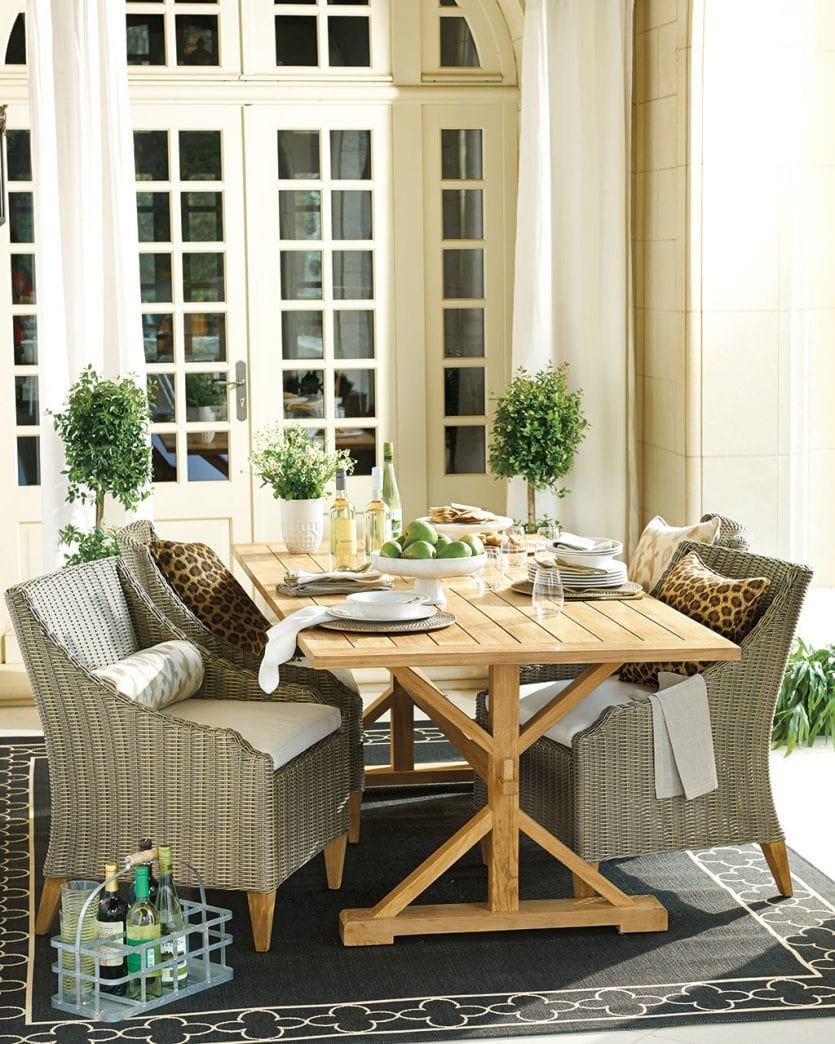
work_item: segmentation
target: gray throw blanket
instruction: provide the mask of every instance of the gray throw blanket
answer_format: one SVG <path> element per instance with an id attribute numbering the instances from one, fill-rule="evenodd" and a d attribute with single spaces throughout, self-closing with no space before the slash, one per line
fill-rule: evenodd
<path id="1" fill-rule="evenodd" d="M 718 786 L 706 687 L 703 677 L 699 674 L 684 678 L 677 673 L 659 672 L 659 692 L 649 695 L 652 709 L 656 796 L 660 799 L 683 794 L 688 800 L 710 792 Z"/>

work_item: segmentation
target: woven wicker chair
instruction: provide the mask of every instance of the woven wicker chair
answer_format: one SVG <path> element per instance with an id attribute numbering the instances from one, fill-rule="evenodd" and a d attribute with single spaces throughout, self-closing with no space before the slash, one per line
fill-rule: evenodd
<path id="1" fill-rule="evenodd" d="M 740 550 L 748 550 L 751 544 L 752 536 L 749 530 L 742 524 L 732 519 L 713 513 L 707 513 L 700 518 L 700 522 L 705 522 L 715 518 L 720 519 L 720 530 L 715 543 L 724 546 Z"/>
<path id="2" fill-rule="evenodd" d="M 737 662 L 718 662 L 704 669 L 710 712 L 719 785 L 715 791 L 689 801 L 681 797 L 657 800 L 655 790 L 651 704 L 647 697 L 607 709 L 592 725 L 575 736 L 570 749 L 543 736 L 521 757 L 520 805 L 588 862 L 665 852 L 759 842 L 781 895 L 793 894 L 784 837 L 775 811 L 769 781 L 769 746 L 774 708 L 803 599 L 812 575 L 807 567 L 721 546 L 686 541 L 676 550 L 669 568 L 690 551 L 695 551 L 706 565 L 722 575 L 735 578 L 765 576 L 770 579 L 757 623 L 741 643 L 743 658 Z M 583 668 L 539 665 L 522 669 L 523 683 L 543 683 L 574 676 Z M 486 694 L 479 694 L 476 719 L 487 727 Z M 484 784 L 476 780 L 476 801 L 484 803 Z M 587 894 L 579 878 L 574 879 L 576 895 Z"/>
<path id="3" fill-rule="evenodd" d="M 192 641 L 204 646 L 214 654 L 257 673 L 261 658 L 216 634 L 188 607 L 174 590 L 150 553 L 148 544 L 158 536 L 148 520 L 140 520 L 123 527 L 118 534 L 118 543 L 122 557 L 139 583 L 159 610 Z M 349 745 L 350 818 L 349 841 L 358 842 L 364 774 L 362 735 L 362 701 L 358 692 L 347 686 L 332 673 L 287 663 L 281 666 L 281 680 L 314 688 L 323 701 L 340 709 Z M 271 624 L 265 617 L 265 631 Z"/>
<path id="4" fill-rule="evenodd" d="M 256 950 L 269 950 L 277 886 L 299 867 L 324 850 L 329 887 L 339 888 L 348 830 L 348 738 L 339 728 L 276 770 L 271 756 L 255 748 L 232 729 L 196 724 L 145 707 L 116 693 L 115 685 L 92 674 L 92 670 L 164 641 L 184 637 L 152 604 L 120 559 L 109 558 L 56 572 L 8 589 L 6 599 L 28 672 L 45 736 L 51 783 L 50 837 L 44 868 L 45 882 L 36 922 L 36 933 L 46 934 L 54 918 L 64 878 L 99 878 L 105 858 L 134 851 L 139 837 L 147 836 L 173 844 L 181 868 L 187 863 L 199 869 L 208 887 L 247 891 Z M 255 675 L 202 649 L 205 678 L 192 700 L 264 700 Z M 284 681 L 271 699 L 288 702 L 323 702 L 311 689 Z"/>

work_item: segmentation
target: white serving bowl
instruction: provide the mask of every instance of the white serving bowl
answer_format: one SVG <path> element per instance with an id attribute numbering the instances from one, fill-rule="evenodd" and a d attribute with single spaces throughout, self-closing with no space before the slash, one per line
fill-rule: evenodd
<path id="1" fill-rule="evenodd" d="M 371 620 L 389 620 L 408 619 L 415 606 L 423 604 L 424 600 L 422 596 L 412 591 L 366 591 L 347 595 L 347 599 L 359 614 Z"/>
<path id="2" fill-rule="evenodd" d="M 554 544 L 553 554 L 567 564 L 582 565 L 598 568 L 610 568 L 612 559 L 623 552 L 623 544 L 618 541 L 601 538 L 592 538 L 597 540 L 595 547 L 586 550 L 574 549 L 559 545 L 558 541 Z"/>
<path id="3" fill-rule="evenodd" d="M 505 516 L 494 516 L 491 520 L 480 523 L 434 523 L 429 516 L 423 516 L 418 520 L 431 524 L 437 532 L 447 535 L 454 540 L 468 534 L 490 533 L 501 532 L 513 524 L 513 519 Z"/>
<path id="4" fill-rule="evenodd" d="M 487 560 L 487 554 L 482 554 L 465 558 L 425 559 L 389 558 L 372 552 L 372 566 L 381 572 L 396 576 L 415 578 L 414 593 L 423 595 L 425 604 L 444 604 L 446 599 L 440 580 L 445 577 L 471 575 L 483 568 Z"/>

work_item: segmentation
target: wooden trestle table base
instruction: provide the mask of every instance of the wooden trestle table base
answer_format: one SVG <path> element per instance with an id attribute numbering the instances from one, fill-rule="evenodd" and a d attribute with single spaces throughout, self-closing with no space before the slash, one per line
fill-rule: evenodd
<path id="1" fill-rule="evenodd" d="M 519 760 L 524 751 L 626 661 L 738 660 L 739 647 L 649 596 L 629 601 L 569 602 L 560 616 L 538 622 L 528 597 L 507 589 L 480 593 L 470 577 L 444 582 L 450 610 L 457 622 L 443 630 L 405 635 L 359 634 L 312 628 L 299 632 L 299 645 L 315 668 L 385 667 L 392 676 L 389 706 L 415 704 L 433 720 L 487 785 L 488 803 L 372 908 L 343 910 L 339 921 L 344 945 L 384 945 L 403 935 L 611 925 L 623 932 L 664 931 L 667 927 L 667 910 L 654 896 L 624 893 L 519 808 Z M 288 555 L 280 545 L 237 545 L 234 555 L 276 612 L 282 616 L 314 601 L 280 597 L 274 589 L 288 568 L 323 568 L 322 559 Z M 519 834 L 525 834 L 571 871 L 575 884 L 575 899 L 519 900 Z M 488 866 L 487 893 L 484 903 L 413 905 L 416 899 L 470 848 L 481 842 Z M 490 700 L 489 732 L 481 728 L 439 690 L 421 667 L 488 665 Z M 585 664 L 583 672 L 523 726 L 519 720 L 519 670 L 526 663 Z M 342 601 L 338 595 L 314 599 L 320 605 Z"/>

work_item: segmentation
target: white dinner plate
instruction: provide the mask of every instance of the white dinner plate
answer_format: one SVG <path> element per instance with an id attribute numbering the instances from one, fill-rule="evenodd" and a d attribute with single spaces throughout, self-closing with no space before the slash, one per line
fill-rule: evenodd
<path id="1" fill-rule="evenodd" d="M 399 615 L 394 620 L 391 616 L 381 617 L 370 615 L 368 611 L 359 611 L 355 606 L 346 604 L 328 607 L 328 613 L 338 619 L 384 623 L 395 623 L 426 619 L 435 614 L 437 610 L 435 605 L 423 605 L 419 604 L 403 606 Z"/>
<path id="2" fill-rule="evenodd" d="M 469 534 L 500 532 L 513 524 L 513 518 L 502 516 L 495 516 L 492 520 L 477 524 L 451 523 L 435 523 L 427 515 L 418 520 L 431 524 L 435 530 L 452 538 L 457 538 Z"/>

